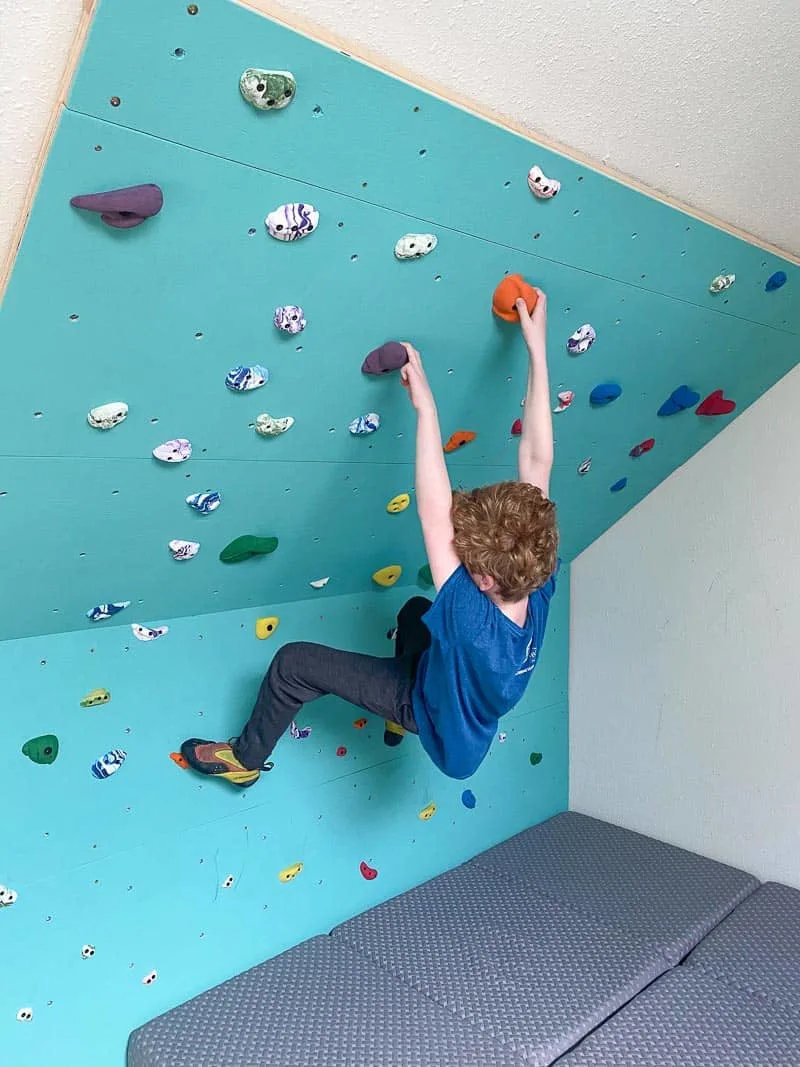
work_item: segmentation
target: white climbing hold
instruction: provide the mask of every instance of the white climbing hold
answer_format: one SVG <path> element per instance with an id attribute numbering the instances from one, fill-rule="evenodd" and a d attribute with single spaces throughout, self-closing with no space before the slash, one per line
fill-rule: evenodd
<path id="1" fill-rule="evenodd" d="M 359 416 L 352 420 L 348 427 L 351 434 L 356 435 L 362 435 L 374 433 L 380 426 L 381 421 L 379 415 L 375 412 Z"/>
<path id="2" fill-rule="evenodd" d="M 272 418 L 268 413 L 264 413 L 257 416 L 255 424 L 255 429 L 258 434 L 264 436 L 277 436 L 286 432 L 293 426 L 295 421 L 293 417 Z"/>
<path id="3" fill-rule="evenodd" d="M 319 222 L 319 213 L 311 204 L 297 203 L 288 203 L 278 207 L 266 216 L 265 224 L 271 237 L 283 241 L 294 241 L 315 232 Z"/>
<path id="4" fill-rule="evenodd" d="M 162 444 L 154 448 L 152 453 L 155 459 L 168 463 L 179 463 L 188 460 L 192 454 L 192 445 L 188 439 L 173 439 Z"/>
<path id="5" fill-rule="evenodd" d="M 533 166 L 528 173 L 528 184 L 531 191 L 537 198 L 544 199 L 548 199 L 556 196 L 561 187 L 560 181 L 546 177 L 539 166 Z"/>
<path id="6" fill-rule="evenodd" d="M 94 777 L 101 780 L 109 777 L 121 768 L 127 757 L 126 751 L 121 749 L 114 749 L 107 752 L 101 757 L 94 761 L 91 766 L 91 772 Z"/>
<path id="7" fill-rule="evenodd" d="M 497 738 L 499 743 L 502 743 L 506 741 L 507 737 L 507 733 L 501 731 L 501 732 L 498 733 Z"/>
<path id="8" fill-rule="evenodd" d="M 289 105 L 296 95 L 296 80 L 290 71 L 247 68 L 240 77 L 240 91 L 245 100 L 258 110 L 279 110 Z"/>
<path id="9" fill-rule="evenodd" d="M 88 944 L 82 945 L 81 954 L 81 959 L 87 959 L 92 958 L 95 954 L 95 946 Z"/>
<path id="10" fill-rule="evenodd" d="M 588 473 L 591 468 L 592 461 L 591 456 L 580 463 L 577 469 L 577 473 L 580 475 L 584 475 Z"/>
<path id="11" fill-rule="evenodd" d="M 273 323 L 276 328 L 291 335 L 295 335 L 303 331 L 307 324 L 307 321 L 302 307 L 293 305 L 286 305 L 275 308 L 273 319 Z"/>
<path id="12" fill-rule="evenodd" d="M 16 1014 L 17 1021 L 24 1022 L 31 1022 L 33 1015 L 33 1010 L 29 1007 L 19 1008 Z"/>
<path id="13" fill-rule="evenodd" d="M 158 975 L 156 970 L 153 970 L 142 978 L 142 984 L 146 985 L 150 985 L 154 983 L 157 979 Z"/>
<path id="14" fill-rule="evenodd" d="M 712 280 L 708 290 L 712 293 L 717 293 L 725 290 L 731 287 L 734 283 L 736 278 L 735 274 L 731 273 L 732 274 L 718 275 Z"/>
<path id="15" fill-rule="evenodd" d="M 226 374 L 226 386 L 233 391 L 244 392 L 253 390 L 262 387 L 269 379 L 269 373 L 268 369 L 260 365 L 245 366 L 240 364 Z"/>
<path id="16" fill-rule="evenodd" d="M 137 624 L 131 624 L 131 628 L 134 636 L 139 640 L 145 642 L 154 640 L 168 633 L 170 627 L 164 626 L 153 628 L 148 627 Z"/>
<path id="17" fill-rule="evenodd" d="M 409 233 L 401 237 L 395 244 L 394 253 L 397 259 L 404 260 L 421 258 L 434 250 L 439 242 L 434 234 L 415 234 Z"/>
<path id="18" fill-rule="evenodd" d="M 569 354 L 574 355 L 584 354 L 594 343 L 596 339 L 596 332 L 592 325 L 587 323 L 582 325 L 568 338 L 566 347 Z"/>
<path id="19" fill-rule="evenodd" d="M 554 413 L 560 413 L 568 409 L 574 400 L 575 395 L 573 391 L 562 391 L 557 394 L 558 404 L 553 410 Z"/>
<path id="20" fill-rule="evenodd" d="M 88 413 L 87 420 L 91 427 L 103 430 L 111 429 L 124 421 L 128 413 L 128 405 L 123 402 L 111 402 L 91 409 Z"/>
<path id="21" fill-rule="evenodd" d="M 206 490 L 208 491 L 194 493 L 186 497 L 186 502 L 188 506 L 202 514 L 208 514 L 216 510 L 221 505 L 221 497 L 218 491 Z"/>
<path id="22" fill-rule="evenodd" d="M 7 907 L 13 905 L 18 900 L 18 895 L 16 891 L 0 884 L 0 907 Z"/>
<path id="23" fill-rule="evenodd" d="M 183 540 L 172 540 L 167 544 L 172 555 L 173 559 L 180 561 L 192 559 L 198 554 L 200 547 L 200 543 Z"/>
<path id="24" fill-rule="evenodd" d="M 316 589 L 321 589 L 325 587 L 328 583 L 330 581 L 330 577 L 325 577 L 320 579 L 310 581 L 310 585 Z"/>
<path id="25" fill-rule="evenodd" d="M 235 880 L 233 875 L 228 875 L 221 884 L 221 888 L 225 889 L 230 888 L 234 885 Z"/>

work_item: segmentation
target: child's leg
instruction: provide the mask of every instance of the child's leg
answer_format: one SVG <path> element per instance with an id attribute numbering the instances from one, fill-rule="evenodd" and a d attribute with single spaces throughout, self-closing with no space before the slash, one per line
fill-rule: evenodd
<path id="1" fill-rule="evenodd" d="M 417 596 L 406 602 L 398 616 L 395 637 L 395 656 L 406 661 L 412 689 L 418 661 L 420 657 L 430 644 L 430 634 L 422 619 L 432 603 L 427 597 Z M 391 748 L 399 745 L 403 738 L 405 731 L 402 726 L 388 719 L 384 731 L 384 743 Z"/>
<path id="2" fill-rule="evenodd" d="M 382 717 L 400 723 L 403 728 L 416 732 L 411 703 L 411 682 L 407 664 L 403 661 L 346 652 L 315 644 L 299 642 L 283 646 L 276 655 L 263 681 L 252 713 L 240 736 L 229 745 L 191 738 L 181 746 L 181 751 L 192 767 L 201 772 L 225 777 L 239 785 L 248 785 L 257 780 L 260 769 L 279 739 L 304 704 L 325 695 L 332 694 Z"/>

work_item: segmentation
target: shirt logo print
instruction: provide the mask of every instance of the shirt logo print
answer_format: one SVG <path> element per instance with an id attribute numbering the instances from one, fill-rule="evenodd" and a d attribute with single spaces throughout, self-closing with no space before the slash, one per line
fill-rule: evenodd
<path id="1" fill-rule="evenodd" d="M 537 654 L 537 649 L 534 644 L 534 637 L 531 637 L 528 643 L 522 667 L 514 673 L 516 677 L 532 671 L 535 666 Z"/>

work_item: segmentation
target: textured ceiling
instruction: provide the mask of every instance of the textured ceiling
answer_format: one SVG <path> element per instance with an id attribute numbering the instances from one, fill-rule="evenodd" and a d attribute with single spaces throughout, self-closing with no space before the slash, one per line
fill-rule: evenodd
<path id="1" fill-rule="evenodd" d="M 800 102 L 796 57 L 800 52 L 800 28 L 796 0 L 765 0 L 757 6 L 746 0 L 569 0 L 521 6 L 508 0 L 407 0 L 402 6 L 391 0 L 288 0 L 284 7 L 431 80 L 478 101 L 522 125 L 796 255 L 800 253 L 800 149 L 794 131 Z M 5 122 L 0 130 L 0 254 L 6 250 L 42 137 L 81 8 L 81 0 L 19 5 L 0 0 L 0 38 L 3 54 L 0 82 Z"/>

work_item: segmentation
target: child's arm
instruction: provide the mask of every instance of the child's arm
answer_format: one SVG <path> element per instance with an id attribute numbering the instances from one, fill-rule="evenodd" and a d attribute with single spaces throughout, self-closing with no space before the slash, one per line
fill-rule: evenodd
<path id="1" fill-rule="evenodd" d="M 415 485 L 418 512 L 429 563 L 437 592 L 461 564 L 452 546 L 453 530 L 451 517 L 452 491 L 444 457 L 435 401 L 423 369 L 418 351 L 405 342 L 410 361 L 401 369 L 401 380 L 417 413 Z"/>
<path id="2" fill-rule="evenodd" d="M 540 488 L 544 495 L 548 497 L 550 476 L 553 462 L 553 436 L 546 354 L 546 322 L 547 318 L 546 295 L 542 290 L 537 290 L 538 300 L 532 315 L 528 314 L 524 301 L 520 299 L 516 303 L 523 335 L 529 355 L 528 381 L 524 407 L 522 435 L 520 440 L 518 464 L 520 481 L 527 482 Z"/>

